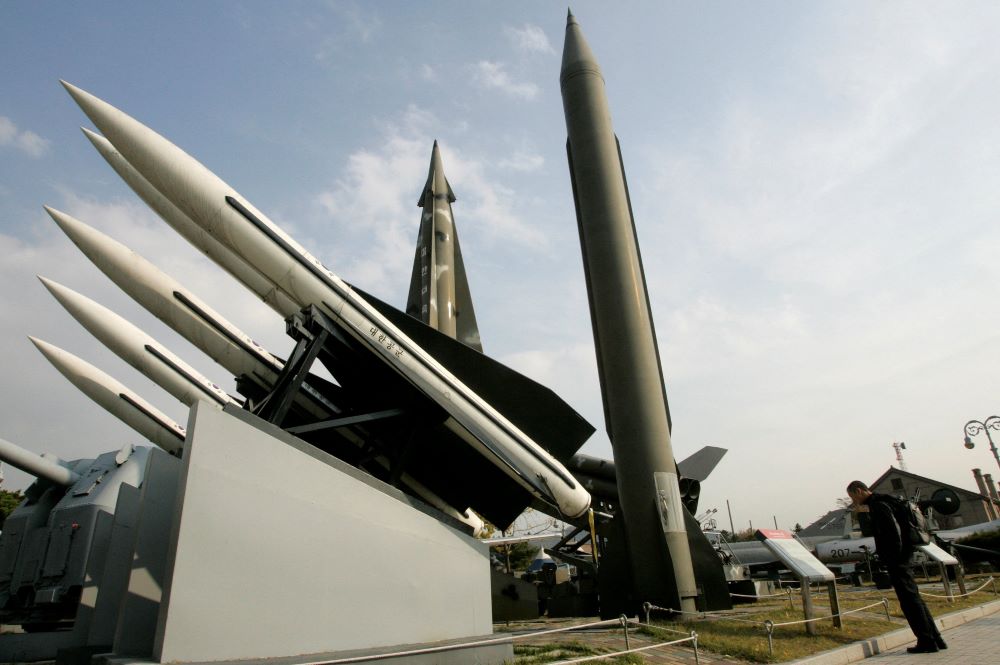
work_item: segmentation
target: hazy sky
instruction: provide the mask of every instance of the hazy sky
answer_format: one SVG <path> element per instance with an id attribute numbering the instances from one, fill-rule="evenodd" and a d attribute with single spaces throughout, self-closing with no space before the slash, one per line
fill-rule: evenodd
<path id="1" fill-rule="evenodd" d="M 709 443 L 731 450 L 703 489 L 701 509 L 717 508 L 722 527 L 729 498 L 737 526 L 807 523 L 829 509 L 851 479 L 874 480 L 894 461 L 892 441 L 905 441 L 909 470 L 972 489 L 972 466 L 998 473 L 983 440 L 971 453 L 962 447 L 962 424 L 1000 411 L 1000 48 L 1000 6 L 995 3 L 576 3 L 572 6 L 602 67 L 627 172 L 674 423 L 674 449 L 680 458 Z M 183 424 L 187 410 L 101 346 L 71 319 L 33 277 L 45 274 L 114 308 L 231 391 L 231 378 L 117 290 L 58 230 L 41 208 L 52 204 L 122 241 L 171 274 L 279 356 L 291 350 L 280 319 L 155 217 L 112 172 L 77 129 L 89 123 L 57 82 L 61 77 L 109 101 L 187 150 L 268 214 L 342 277 L 397 305 L 404 304 L 431 144 L 437 138 L 457 200 L 454 210 L 486 352 L 554 389 L 599 428 L 583 452 L 609 457 L 565 149 L 565 128 L 558 81 L 566 6 L 539 2 L 213 2 L 208 3 L 37 2 L 0 4 L 0 358 L 0 438 L 69 458 L 92 456 L 139 439 L 59 376 L 25 339 L 30 333 L 82 356 L 132 387 Z M 24 487 L 25 475 L 6 469 L 7 487 Z"/>

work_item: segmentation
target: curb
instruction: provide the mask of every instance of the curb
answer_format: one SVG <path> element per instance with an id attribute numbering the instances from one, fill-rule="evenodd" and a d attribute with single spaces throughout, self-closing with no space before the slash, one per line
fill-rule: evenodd
<path id="1" fill-rule="evenodd" d="M 886 634 L 794 661 L 790 661 L 785 665 L 847 665 L 890 650 L 911 642 L 915 639 L 909 628 L 903 628 Z M 943 631 L 959 626 L 974 620 L 1000 612 L 1000 599 L 946 615 L 934 620 L 939 629 Z"/>

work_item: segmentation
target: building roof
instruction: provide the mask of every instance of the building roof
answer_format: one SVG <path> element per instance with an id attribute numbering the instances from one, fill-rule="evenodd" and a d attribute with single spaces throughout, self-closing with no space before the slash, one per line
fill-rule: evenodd
<path id="1" fill-rule="evenodd" d="M 906 477 L 919 481 L 941 487 L 950 489 L 956 492 L 960 497 L 971 498 L 982 501 L 992 501 L 989 497 L 976 492 L 936 480 L 915 474 L 911 472 L 890 466 L 888 470 L 872 483 L 869 487 L 874 488 L 887 479 L 890 475 L 894 475 Z"/>
<path id="2" fill-rule="evenodd" d="M 851 509 L 845 508 L 837 508 L 826 513 L 815 521 L 798 532 L 799 537 L 816 536 L 838 536 L 842 534 L 843 530 L 843 521 Z"/>

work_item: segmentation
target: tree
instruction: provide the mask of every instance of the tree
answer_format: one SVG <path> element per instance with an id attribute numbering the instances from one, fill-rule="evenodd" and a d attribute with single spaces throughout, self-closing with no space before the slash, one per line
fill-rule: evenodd
<path id="1" fill-rule="evenodd" d="M 793 529 L 795 533 L 798 533 L 803 530 L 803 528 L 801 524 L 797 522 L 796 522 Z"/>
<path id="2" fill-rule="evenodd" d="M 23 493 L 19 491 L 11 491 L 0 489 L 0 528 L 5 521 L 8 515 L 23 501 L 24 497 Z"/>
<path id="3" fill-rule="evenodd" d="M 509 545 L 498 545 L 492 548 L 500 558 L 500 560 L 505 562 L 510 561 L 510 571 L 520 570 L 524 570 L 528 567 L 538 554 L 539 547 L 530 543 L 512 543 Z"/>

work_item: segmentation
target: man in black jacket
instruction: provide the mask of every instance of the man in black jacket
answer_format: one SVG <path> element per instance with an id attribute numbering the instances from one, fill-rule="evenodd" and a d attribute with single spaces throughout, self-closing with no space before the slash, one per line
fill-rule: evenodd
<path id="1" fill-rule="evenodd" d="M 847 492 L 856 507 L 869 512 L 878 557 L 886 565 L 889 577 L 898 599 L 901 609 L 917 639 L 917 644 L 906 651 L 913 653 L 928 653 L 947 648 L 926 605 L 921 597 L 910 567 L 910 561 L 916 550 L 910 542 L 897 519 L 895 510 L 902 502 L 894 497 L 871 492 L 865 483 L 855 480 L 848 485 Z"/>

